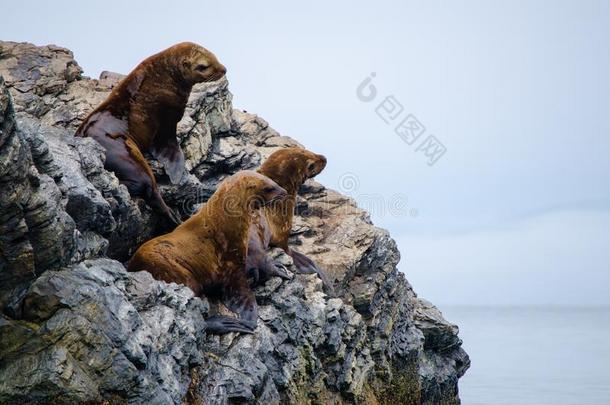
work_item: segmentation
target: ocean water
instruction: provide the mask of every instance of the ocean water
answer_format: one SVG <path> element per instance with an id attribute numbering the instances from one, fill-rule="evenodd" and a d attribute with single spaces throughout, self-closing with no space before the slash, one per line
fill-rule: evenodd
<path id="1" fill-rule="evenodd" d="M 471 367 L 459 383 L 460 396 L 464 405 L 610 405 L 610 308 L 542 308 L 446 307 L 441 309 L 446 319 L 459 325 L 463 346 L 471 357 Z"/>

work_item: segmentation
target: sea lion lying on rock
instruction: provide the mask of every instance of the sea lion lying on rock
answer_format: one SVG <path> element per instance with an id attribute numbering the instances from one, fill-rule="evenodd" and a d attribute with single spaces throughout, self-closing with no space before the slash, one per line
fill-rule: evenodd
<path id="1" fill-rule="evenodd" d="M 176 127 L 184 112 L 192 86 L 196 83 L 218 80 L 226 73 L 226 69 L 217 59 L 213 53 L 194 43 L 185 42 L 173 46 L 144 60 L 112 90 L 110 94 L 82 123 L 76 132 L 76 136 L 93 138 L 106 149 L 105 168 L 115 173 L 122 184 L 126 185 L 131 195 L 145 198 L 151 207 L 175 224 L 181 223 L 180 218 L 165 203 L 159 191 L 152 171 L 142 152 L 151 152 L 154 157 L 162 163 L 172 183 L 177 183 L 181 178 L 185 169 L 184 156 L 176 138 Z"/>
<path id="2" fill-rule="evenodd" d="M 191 288 L 197 294 L 218 295 L 229 309 L 239 315 L 239 319 L 223 316 L 215 316 L 206 320 L 208 332 L 213 333 L 241 332 L 252 333 L 257 325 L 257 304 L 254 294 L 249 285 L 245 269 L 248 241 L 248 233 L 254 212 L 268 204 L 287 197 L 286 191 L 270 179 L 253 171 L 241 171 L 223 181 L 207 203 L 194 215 L 171 232 L 148 241 L 139 248 L 128 264 L 128 271 L 138 271 L 145 270 L 151 273 L 156 279 L 183 284 Z"/>

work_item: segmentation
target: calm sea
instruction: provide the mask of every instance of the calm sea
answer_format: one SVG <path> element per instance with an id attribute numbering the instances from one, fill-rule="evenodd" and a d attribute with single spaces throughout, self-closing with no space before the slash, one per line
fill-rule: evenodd
<path id="1" fill-rule="evenodd" d="M 441 310 L 447 319 L 459 325 L 463 346 L 471 357 L 471 367 L 460 381 L 460 396 L 464 405 L 610 405 L 610 308 L 533 308 L 445 307 Z"/>

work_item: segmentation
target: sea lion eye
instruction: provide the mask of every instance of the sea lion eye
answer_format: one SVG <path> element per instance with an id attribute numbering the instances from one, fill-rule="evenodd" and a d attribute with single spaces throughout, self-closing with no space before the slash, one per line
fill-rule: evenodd
<path id="1" fill-rule="evenodd" d="M 263 191 L 266 193 L 270 193 L 274 191 L 274 187 L 268 186 L 263 189 Z"/>
<path id="2" fill-rule="evenodd" d="M 201 72 L 205 71 L 205 70 L 209 67 L 203 64 L 200 64 L 195 67 L 195 70 Z"/>
<path id="3" fill-rule="evenodd" d="M 313 171 L 315 167 L 315 163 L 311 162 L 312 163 L 309 163 L 307 167 L 308 171 Z"/>

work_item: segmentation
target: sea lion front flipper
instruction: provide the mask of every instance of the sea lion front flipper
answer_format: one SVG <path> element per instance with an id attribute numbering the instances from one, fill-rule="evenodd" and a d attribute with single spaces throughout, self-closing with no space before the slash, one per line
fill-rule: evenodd
<path id="1" fill-rule="evenodd" d="M 334 295 L 335 291 L 324 271 L 317 266 L 316 263 L 305 255 L 293 249 L 289 249 L 287 253 L 291 256 L 296 267 L 298 272 L 302 274 L 317 274 L 322 281 L 325 288 L 330 295 Z"/>
<path id="2" fill-rule="evenodd" d="M 246 273 L 251 287 L 255 287 L 259 284 L 260 276 L 260 272 L 258 267 L 251 267 L 249 268 L 248 268 Z"/>
<path id="3" fill-rule="evenodd" d="M 165 171 L 169 177 L 172 184 L 178 184 L 183 176 L 185 169 L 185 160 L 184 155 L 178 143 L 177 139 L 174 137 L 167 139 L 163 139 L 163 142 L 152 146 L 151 151 L 152 155 L 164 166 Z"/>
<path id="4" fill-rule="evenodd" d="M 139 170 L 131 170 L 132 173 L 126 178 L 121 177 L 121 182 L 125 184 L 132 195 L 142 195 L 153 209 L 167 218 L 172 225 L 176 226 L 182 223 L 180 218 L 165 202 L 158 188 L 154 175 L 150 166 L 135 143 L 135 142 L 123 135 L 106 135 L 112 139 L 122 139 L 131 159 L 130 162 L 122 162 L 123 165 L 129 164 L 130 166 L 134 165 L 139 166 Z M 107 162 L 109 157 L 107 154 Z"/>
<path id="5" fill-rule="evenodd" d="M 238 319 L 225 316 L 214 316 L 205 320 L 206 326 L 206 332 L 210 334 L 216 334 L 220 335 L 232 332 L 244 333 L 253 334 L 254 330 L 246 325 Z"/>
<path id="6" fill-rule="evenodd" d="M 148 197 L 150 206 L 154 209 L 159 213 L 163 214 L 173 227 L 180 225 L 182 221 L 177 213 L 168 206 L 167 205 L 161 195 L 157 187 L 155 185 L 154 189 L 150 189 L 150 195 L 146 197 Z"/>
<path id="7" fill-rule="evenodd" d="M 246 273 L 252 287 L 262 284 L 272 277 L 278 277 L 289 281 L 292 277 L 285 266 L 277 261 L 273 260 L 264 252 L 264 260 L 259 260 L 255 265 L 248 267 Z"/>
<path id="8" fill-rule="evenodd" d="M 269 259 L 266 266 L 265 271 L 268 278 L 273 277 L 277 277 L 281 278 L 285 280 L 290 280 L 291 278 L 287 269 L 284 265 L 276 261 Z"/>
<path id="9" fill-rule="evenodd" d="M 225 288 L 223 292 L 223 302 L 225 306 L 239 316 L 239 318 L 218 315 L 206 319 L 206 332 L 213 334 L 223 334 L 231 332 L 253 333 L 257 326 L 258 314 L 256 299 L 253 292 L 248 285 L 244 272 L 240 272 L 234 277 Z"/>
<path id="10" fill-rule="evenodd" d="M 225 289 L 223 296 L 223 302 L 227 307 L 229 309 L 239 316 L 240 321 L 246 326 L 250 327 L 253 331 L 257 327 L 258 315 L 258 310 L 255 296 L 248 283 L 244 273 L 238 273 Z"/>

